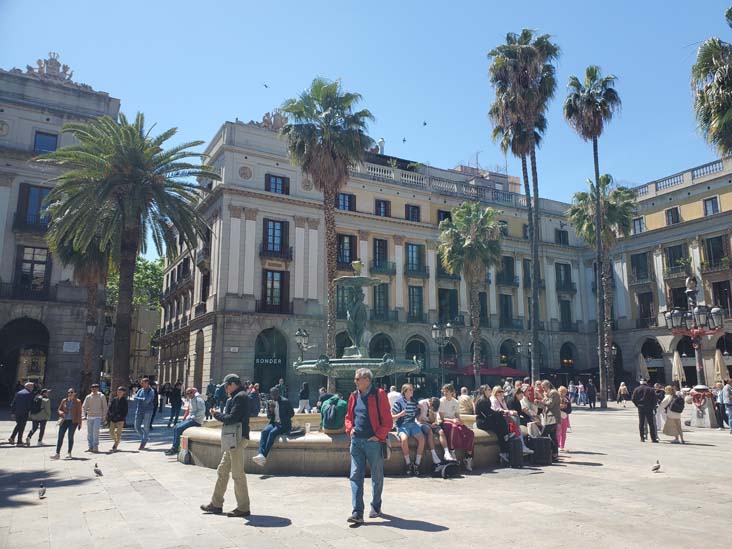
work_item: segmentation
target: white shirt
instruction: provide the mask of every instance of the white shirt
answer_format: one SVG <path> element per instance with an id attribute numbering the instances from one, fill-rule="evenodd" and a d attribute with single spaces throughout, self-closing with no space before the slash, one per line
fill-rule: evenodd
<path id="1" fill-rule="evenodd" d="M 440 400 L 440 405 L 439 412 L 440 416 L 444 419 L 454 419 L 458 416 L 459 412 L 459 404 L 457 399 L 453 398 L 448 401 L 446 397 L 442 396 Z"/>
<path id="2" fill-rule="evenodd" d="M 402 396 L 400 392 L 394 391 L 390 391 L 387 396 L 389 401 L 390 409 L 393 409 L 395 402 Z"/>

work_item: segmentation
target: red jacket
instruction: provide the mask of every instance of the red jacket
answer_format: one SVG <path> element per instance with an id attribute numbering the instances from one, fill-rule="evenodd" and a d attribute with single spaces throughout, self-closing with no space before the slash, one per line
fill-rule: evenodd
<path id="1" fill-rule="evenodd" d="M 385 441 L 388 434 L 393 429 L 393 422 L 388 398 L 384 390 L 378 388 L 376 393 L 371 393 L 368 397 L 367 403 L 370 422 L 376 437 L 381 441 Z M 354 391 L 349 398 L 347 412 L 345 419 L 345 429 L 349 436 L 354 427 L 354 412 L 358 391 Z"/>

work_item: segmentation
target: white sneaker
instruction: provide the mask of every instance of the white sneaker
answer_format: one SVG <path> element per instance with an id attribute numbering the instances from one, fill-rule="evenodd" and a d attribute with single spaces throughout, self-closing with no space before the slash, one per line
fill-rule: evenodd
<path id="1" fill-rule="evenodd" d="M 70 460 L 74 459 L 73 458 L 71 453 L 68 453 L 65 459 Z"/>
<path id="2" fill-rule="evenodd" d="M 261 467 L 263 467 L 266 463 L 266 458 L 263 454 L 258 454 L 252 458 L 254 463 L 255 463 Z"/>
<path id="3" fill-rule="evenodd" d="M 464 459 L 464 464 L 466 471 L 471 472 L 473 469 L 473 459 L 472 457 L 468 457 Z"/>
<path id="4" fill-rule="evenodd" d="M 58 454 L 54 454 L 50 456 L 50 459 L 54 460 L 58 460 L 60 459 L 60 455 Z"/>
<path id="5" fill-rule="evenodd" d="M 449 450 L 445 450 L 443 458 L 446 461 L 456 461 L 455 457 Z"/>
<path id="6" fill-rule="evenodd" d="M 527 447 L 524 447 L 523 450 L 523 455 L 530 455 L 534 453 L 535 452 L 531 449 Z"/>

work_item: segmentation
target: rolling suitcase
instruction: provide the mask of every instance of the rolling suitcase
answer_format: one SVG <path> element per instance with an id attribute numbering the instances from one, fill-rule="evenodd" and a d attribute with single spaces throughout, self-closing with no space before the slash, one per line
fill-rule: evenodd
<path id="1" fill-rule="evenodd" d="M 550 437 L 538 437 L 536 438 L 528 438 L 526 442 L 528 447 L 534 451 L 531 457 L 531 461 L 533 465 L 552 465 L 552 445 Z"/>
<path id="2" fill-rule="evenodd" d="M 512 468 L 523 468 L 523 448 L 520 439 L 516 438 L 513 438 L 508 441 L 509 451 L 509 460 L 508 465 Z"/>

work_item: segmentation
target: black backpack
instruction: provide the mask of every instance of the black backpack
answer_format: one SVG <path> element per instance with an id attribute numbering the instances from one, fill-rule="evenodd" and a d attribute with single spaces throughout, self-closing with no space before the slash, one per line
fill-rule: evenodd
<path id="1" fill-rule="evenodd" d="M 669 408 L 672 412 L 678 413 L 682 413 L 684 409 L 685 404 L 683 396 L 676 396 L 672 401 Z"/>
<path id="2" fill-rule="evenodd" d="M 42 396 L 40 395 L 36 395 L 33 400 L 30 412 L 31 411 L 32 414 L 37 414 L 41 412 L 42 408 Z"/>
<path id="3" fill-rule="evenodd" d="M 443 461 L 434 465 L 432 476 L 436 478 L 441 478 L 445 479 L 454 478 L 458 477 L 460 474 L 460 470 L 458 462 L 449 460 L 450 461 Z"/>

